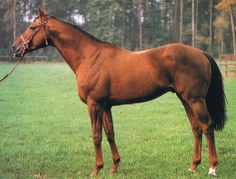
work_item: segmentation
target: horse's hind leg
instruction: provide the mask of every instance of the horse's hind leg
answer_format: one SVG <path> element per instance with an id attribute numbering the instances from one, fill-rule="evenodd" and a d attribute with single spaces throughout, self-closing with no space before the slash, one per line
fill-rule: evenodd
<path id="1" fill-rule="evenodd" d="M 183 100 L 181 96 L 178 96 L 182 102 L 184 106 L 188 117 L 192 128 L 192 130 L 194 137 L 194 149 L 193 160 L 191 165 L 189 169 L 190 172 L 195 172 L 195 170 L 197 167 L 201 162 L 201 158 L 202 140 L 202 131 L 200 125 L 197 121 L 191 108 L 188 103 Z"/>
<path id="2" fill-rule="evenodd" d="M 203 121 L 201 124 L 201 129 L 202 127 L 203 132 L 206 137 L 208 145 L 208 151 L 210 167 L 208 174 L 213 176 L 217 176 L 216 175 L 215 171 L 218 159 L 217 160 L 217 155 L 215 143 L 214 132 L 214 128 L 212 123 L 210 122 L 206 123 L 208 122 Z M 211 121 L 211 118 L 208 114 L 208 117 Z"/>
<path id="3" fill-rule="evenodd" d="M 112 117 L 111 110 L 110 108 L 106 109 L 105 109 L 103 113 L 103 125 L 105 133 L 106 133 L 107 139 L 109 143 L 111 149 L 113 160 L 113 164 L 111 169 L 111 173 L 116 173 L 117 171 L 118 166 L 120 161 L 120 158 L 118 150 L 116 144 L 114 135 L 115 135 L 114 133 Z"/>
<path id="4" fill-rule="evenodd" d="M 210 175 L 216 176 L 215 172 L 215 168 L 217 163 L 217 156 L 215 144 L 214 135 L 214 131 L 213 122 L 208 112 L 206 104 L 204 98 L 195 98 L 197 99 L 192 99 L 187 102 L 192 110 L 196 121 L 199 125 L 202 131 L 206 137 L 208 145 L 208 151 L 210 167 L 209 172 Z"/>

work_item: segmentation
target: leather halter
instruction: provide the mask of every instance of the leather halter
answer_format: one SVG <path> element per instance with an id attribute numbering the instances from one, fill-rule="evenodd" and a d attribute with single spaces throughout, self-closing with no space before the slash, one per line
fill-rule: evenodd
<path id="1" fill-rule="evenodd" d="M 20 35 L 20 37 L 23 42 L 23 46 L 21 47 L 21 51 L 20 58 L 16 65 L 0 80 L 0 85 L 4 83 L 13 72 L 20 63 L 22 60 L 25 54 L 26 49 L 27 50 L 30 50 L 30 45 L 29 45 L 35 35 L 43 28 L 44 37 L 46 45 L 47 47 L 48 45 L 48 41 L 46 35 L 45 28 L 47 24 L 49 17 L 48 17 L 44 19 L 42 23 L 41 21 L 37 19 L 35 20 L 38 24 L 38 25 L 34 31 L 25 38 L 24 37 L 23 35 Z"/>
<path id="2" fill-rule="evenodd" d="M 44 37 L 46 45 L 47 47 L 48 45 L 48 41 L 46 35 L 45 28 L 47 24 L 49 18 L 46 18 L 42 21 L 41 21 L 37 19 L 34 21 L 38 23 L 38 24 L 35 30 L 25 38 L 23 35 L 20 35 L 20 37 L 23 42 L 22 51 L 23 53 L 21 55 L 26 51 L 24 50 L 30 50 L 30 45 L 29 45 L 35 35 L 43 28 Z"/>

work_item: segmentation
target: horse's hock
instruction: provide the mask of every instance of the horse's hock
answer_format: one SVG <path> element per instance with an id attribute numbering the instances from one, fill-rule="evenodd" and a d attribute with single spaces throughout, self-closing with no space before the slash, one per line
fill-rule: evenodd
<path id="1" fill-rule="evenodd" d="M 236 55 L 232 54 L 224 54 L 219 57 L 219 65 L 221 70 L 225 77 L 231 77 L 236 78 Z"/>

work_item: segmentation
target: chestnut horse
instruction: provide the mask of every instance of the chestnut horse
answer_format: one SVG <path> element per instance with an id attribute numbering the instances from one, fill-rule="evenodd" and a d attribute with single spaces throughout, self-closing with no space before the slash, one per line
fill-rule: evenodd
<path id="1" fill-rule="evenodd" d="M 205 135 L 208 144 L 209 162 L 210 165 L 209 174 L 214 176 L 217 162 L 217 156 L 214 135 L 214 130 L 222 130 L 226 121 L 225 98 L 221 74 L 217 65 L 213 59 L 201 50 L 182 44 L 173 44 L 138 52 L 131 52 L 106 42 L 101 41 L 78 27 L 48 15 L 40 8 L 39 15 L 26 30 L 15 41 L 12 47 L 16 57 L 22 56 L 31 51 L 48 46 L 53 46 L 58 50 L 75 74 L 78 84 L 78 94 L 80 98 L 88 107 L 91 123 L 96 156 L 96 165 L 92 172 L 92 176 L 96 176 L 102 168 L 104 164 L 101 145 L 102 137 L 102 128 L 104 128 L 111 150 L 113 159 L 113 163 L 111 169 L 112 174 L 116 172 L 120 161 L 120 156 L 116 145 L 111 110 L 112 106 L 147 101 L 156 98 L 169 91 L 176 93 L 185 108 L 188 117 L 191 124 L 194 137 L 194 148 L 193 161 L 188 171 L 194 172 L 201 161 L 202 133 Z"/>

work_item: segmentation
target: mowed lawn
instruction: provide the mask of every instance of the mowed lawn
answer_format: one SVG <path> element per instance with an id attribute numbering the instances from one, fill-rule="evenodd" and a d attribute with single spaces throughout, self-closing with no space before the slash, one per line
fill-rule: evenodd
<path id="1" fill-rule="evenodd" d="M 89 178 L 95 163 L 94 150 L 89 119 L 86 106 L 78 98 L 75 76 L 65 63 L 59 64 L 21 64 L 11 77 L 0 87 L 0 178 L 33 178 L 41 175 L 50 178 Z M 208 164 L 207 147 L 205 137 L 203 141 L 202 162 L 195 174 L 188 173 L 188 169 L 192 160 L 193 148 L 193 137 L 190 125 L 182 105 L 175 94 L 168 93 L 158 99 L 144 103 L 114 107 L 113 114 L 117 143 L 121 158 L 119 172 L 115 175 L 110 175 L 109 172 L 112 160 L 109 146 L 104 135 L 103 144 L 105 167 L 96 178 L 207 178 Z M 216 142 L 219 159 L 217 171 L 219 178 L 235 178 L 236 174 L 236 79 L 225 79 L 225 89 L 228 100 L 228 122 L 223 132 L 216 132 Z M 0 64 L 0 74 L 1 78 L 13 64 Z"/>

